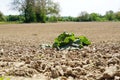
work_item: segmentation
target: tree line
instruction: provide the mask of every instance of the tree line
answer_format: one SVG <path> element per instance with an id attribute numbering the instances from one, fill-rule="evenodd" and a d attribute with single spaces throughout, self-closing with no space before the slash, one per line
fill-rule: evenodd
<path id="1" fill-rule="evenodd" d="M 98 22 L 103 21 L 103 22 L 106 21 L 120 21 L 120 11 L 116 12 L 114 12 L 111 10 L 109 11 L 108 11 L 104 14 L 106 15 L 102 15 L 98 13 L 91 13 L 89 14 L 88 12 L 84 11 L 79 14 L 79 16 L 75 17 L 67 16 L 69 17 L 61 17 L 60 16 L 59 21 L 68 21 L 81 22 L 85 22 L 98 21 Z"/>
<path id="2" fill-rule="evenodd" d="M 0 21 L 6 21 L 10 22 L 10 21 L 25 22 L 59 22 L 57 21 L 62 22 L 68 22 L 66 21 L 70 22 L 68 21 L 77 22 L 81 22 L 96 21 L 120 21 L 120 11 L 116 12 L 114 12 L 110 10 L 111 11 L 107 11 L 105 15 L 101 15 L 97 13 L 93 13 L 89 14 L 86 12 L 81 12 L 79 16 L 77 17 L 65 16 L 67 17 L 55 16 L 46 16 L 45 19 L 38 18 L 38 21 L 31 20 L 30 18 L 25 19 L 24 15 L 12 15 L 4 16 L 0 11 Z"/>
<path id="3" fill-rule="evenodd" d="M 106 15 L 102 15 L 97 13 L 93 13 L 89 14 L 86 12 L 85 11 L 80 13 L 80 15 L 78 17 L 78 21 L 120 21 L 120 11 L 116 12 L 114 12 L 111 10 L 109 11 L 108 11 L 104 14 Z"/>
<path id="4" fill-rule="evenodd" d="M 59 14 L 60 10 L 60 7 L 58 3 L 54 2 L 51 0 L 12 0 L 13 2 L 11 3 L 14 11 L 15 10 L 16 10 L 20 12 L 20 15 L 11 15 L 5 16 L 1 11 L 0 14 L 0 21 L 6 21 L 10 22 L 11 21 L 22 22 L 26 23 L 37 22 L 45 23 L 46 22 L 54 22 L 61 21 L 63 22 L 68 21 L 81 22 L 85 21 L 83 22 L 92 21 L 120 21 L 120 11 L 116 12 L 114 12 L 111 10 L 106 12 L 105 15 L 102 15 L 98 13 L 91 13 L 89 14 L 88 12 L 84 11 L 80 13 L 77 17 L 67 16 L 63 17 L 62 15 L 62 18 Z"/>

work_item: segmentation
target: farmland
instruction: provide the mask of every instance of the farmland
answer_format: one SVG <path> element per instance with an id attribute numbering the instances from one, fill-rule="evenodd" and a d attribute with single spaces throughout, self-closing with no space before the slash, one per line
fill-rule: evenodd
<path id="1" fill-rule="evenodd" d="M 30 77 L 35 78 L 34 80 L 38 80 L 41 75 L 44 75 L 43 80 L 48 80 L 51 78 L 55 78 L 53 79 L 59 78 L 63 78 L 63 80 L 69 79 L 70 80 L 95 80 L 99 78 L 99 80 L 105 80 L 103 79 L 109 80 L 109 79 L 113 80 L 117 78 L 120 78 L 120 48 L 120 22 L 66 22 L 62 23 L 50 23 L 42 24 L 38 23 L 24 24 L 1 24 L 0 27 L 0 73 L 1 75 L 25 77 Z M 77 36 L 81 35 L 85 35 L 92 43 L 91 45 L 80 50 L 74 51 L 57 51 L 53 49 L 48 49 L 44 50 L 39 47 L 40 44 L 51 44 L 53 43 L 55 38 L 64 31 L 69 32 L 73 32 Z M 114 67 L 115 69 L 111 74 L 110 76 L 108 72 L 107 74 L 107 78 L 104 73 L 106 70 L 106 66 L 109 70 L 109 67 Z M 13 79 L 11 80 L 17 80 L 12 77 Z M 29 78 L 28 79 L 32 80 L 34 79 Z M 67 68 L 69 68 L 68 70 L 67 72 Z M 20 79 L 23 80 L 25 79 Z"/>
<path id="2" fill-rule="evenodd" d="M 76 34 L 74 35 L 84 35 L 88 37 L 92 42 L 106 41 L 110 40 L 108 41 L 118 41 L 120 37 L 120 23 L 118 22 L 88 22 L 77 23 L 71 22 L 67 22 L 65 23 L 55 23 L 39 24 L 16 24 L 18 25 L 14 24 L 8 24 L 0 25 L 0 37 L 1 41 L 2 39 L 6 41 L 12 41 L 26 43 L 24 44 L 29 43 L 38 44 L 42 42 L 42 43 L 46 42 L 45 43 L 53 42 L 55 37 L 56 37 L 61 33 L 65 31 L 68 32 L 72 32 Z"/>

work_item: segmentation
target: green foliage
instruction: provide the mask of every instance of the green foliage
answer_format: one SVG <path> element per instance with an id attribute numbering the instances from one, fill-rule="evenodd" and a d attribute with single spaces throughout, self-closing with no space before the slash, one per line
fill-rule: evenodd
<path id="1" fill-rule="evenodd" d="M 5 21 L 5 17 L 4 16 L 1 11 L 0 14 L 0 21 Z"/>
<path id="2" fill-rule="evenodd" d="M 52 16 L 48 17 L 48 22 L 57 22 L 58 20 L 56 16 Z"/>
<path id="3" fill-rule="evenodd" d="M 115 16 L 118 21 L 120 21 L 120 11 L 119 11 L 115 13 Z"/>
<path id="4" fill-rule="evenodd" d="M 0 80 L 10 80 L 10 78 L 0 77 Z"/>
<path id="5" fill-rule="evenodd" d="M 25 22 L 28 23 L 32 22 L 36 22 L 36 18 L 34 4 L 34 0 L 25 0 L 26 5 L 25 8 L 24 12 Z"/>
<path id="6" fill-rule="evenodd" d="M 109 11 L 107 11 L 105 15 L 106 19 L 109 21 L 114 21 L 115 19 L 115 15 L 113 11 L 111 10 Z"/>
<path id="7" fill-rule="evenodd" d="M 93 13 L 89 14 L 86 12 L 85 11 L 80 13 L 80 15 L 78 17 L 77 21 L 80 21 L 78 22 L 82 21 L 86 22 L 87 21 L 120 21 L 120 11 L 119 11 L 115 13 L 111 10 L 109 11 L 107 11 L 105 15 L 101 15 L 97 13 Z"/>
<path id="8" fill-rule="evenodd" d="M 40 15 L 40 22 L 45 23 L 46 23 L 46 15 L 47 14 L 43 13 L 41 14 Z"/>
<path id="9" fill-rule="evenodd" d="M 88 13 L 84 11 L 85 12 L 81 12 L 78 18 L 79 18 L 79 21 L 89 21 L 89 17 L 90 17 Z"/>
<path id="10" fill-rule="evenodd" d="M 50 15 L 59 15 L 59 10 L 60 12 L 59 8 L 59 4 L 56 4 L 58 3 L 51 1 L 53 0 L 13 0 L 12 5 L 13 3 L 14 10 L 18 10 L 18 11 L 22 12 L 23 16 L 24 14 L 25 21 L 23 21 L 27 23 L 34 22 L 38 22 L 45 23 L 46 21 L 47 16 Z"/>
<path id="11" fill-rule="evenodd" d="M 67 17 L 59 17 L 58 20 L 59 21 L 67 22 L 66 21 L 78 22 L 80 20 L 76 17 L 69 16 Z"/>
<path id="12" fill-rule="evenodd" d="M 99 14 L 95 13 L 91 13 L 90 16 L 90 21 L 98 21 L 99 19 Z"/>
<path id="13" fill-rule="evenodd" d="M 55 39 L 55 44 L 54 42 L 53 47 L 60 47 L 65 46 L 72 43 L 75 39 L 73 32 L 72 34 L 69 34 L 65 32 L 61 34 Z"/>
<path id="14" fill-rule="evenodd" d="M 91 44 L 91 42 L 84 36 L 80 36 L 76 38 L 79 39 L 81 44 L 84 46 L 87 46 Z"/>
<path id="15" fill-rule="evenodd" d="M 16 21 L 17 22 L 22 22 L 26 19 L 23 18 L 25 17 L 21 15 L 9 15 L 5 17 L 7 18 L 5 19 L 9 22 L 15 21 L 14 22 Z"/>
<path id="16" fill-rule="evenodd" d="M 64 32 L 58 36 L 55 40 L 55 41 L 53 45 L 53 47 L 58 49 L 68 46 L 72 46 L 82 48 L 83 46 L 87 46 L 91 44 L 91 42 L 84 36 L 74 37 L 76 36 L 72 33 L 68 33 Z"/>

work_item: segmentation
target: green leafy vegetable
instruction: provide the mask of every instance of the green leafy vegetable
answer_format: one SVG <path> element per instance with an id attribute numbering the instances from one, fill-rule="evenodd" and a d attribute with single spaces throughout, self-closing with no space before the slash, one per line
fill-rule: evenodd
<path id="1" fill-rule="evenodd" d="M 80 40 L 81 41 L 83 46 L 87 46 L 91 44 L 91 42 L 84 36 L 79 36 L 78 40 L 79 38 Z"/>
<path id="2" fill-rule="evenodd" d="M 91 42 L 84 36 L 75 37 L 74 33 L 68 33 L 64 32 L 58 36 L 55 40 L 54 45 L 53 43 L 53 47 L 59 49 L 67 47 L 70 47 L 68 46 L 73 47 L 82 48 L 83 46 L 87 46 L 91 44 Z"/>

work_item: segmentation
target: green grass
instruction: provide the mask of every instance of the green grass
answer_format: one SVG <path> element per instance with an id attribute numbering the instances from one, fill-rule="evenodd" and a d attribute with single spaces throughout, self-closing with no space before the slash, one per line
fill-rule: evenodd
<path id="1" fill-rule="evenodd" d="M 0 22 L 0 24 L 20 24 L 22 22 Z"/>

